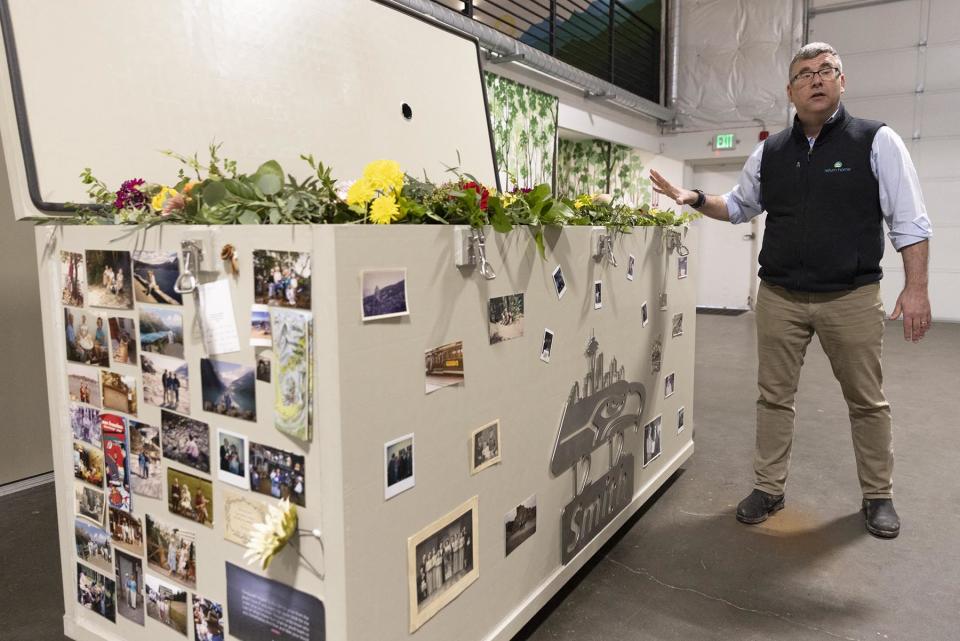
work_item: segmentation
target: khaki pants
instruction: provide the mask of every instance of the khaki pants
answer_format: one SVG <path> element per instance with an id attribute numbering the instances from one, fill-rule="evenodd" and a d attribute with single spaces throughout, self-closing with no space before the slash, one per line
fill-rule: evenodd
<path id="1" fill-rule="evenodd" d="M 797 292 L 762 282 L 759 290 L 756 308 L 759 398 L 757 402 L 757 425 L 755 463 L 756 488 L 774 495 L 784 494 L 795 424 L 795 396 L 807 346 L 816 333 L 829 360 L 848 407 L 859 478 L 864 498 L 890 498 L 892 491 L 893 454 L 891 412 L 882 389 L 881 357 L 884 322 L 879 283 L 863 286 L 852 291 L 831 293 Z"/>

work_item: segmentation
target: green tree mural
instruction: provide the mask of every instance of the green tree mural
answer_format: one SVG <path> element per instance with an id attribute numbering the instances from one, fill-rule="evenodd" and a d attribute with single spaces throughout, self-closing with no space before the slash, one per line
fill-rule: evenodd
<path id="1" fill-rule="evenodd" d="M 621 200 L 626 204 L 636 207 L 649 204 L 651 183 L 647 173 L 639 150 L 620 145 L 612 145 L 611 154 L 610 192 L 615 200 Z"/>
<path id="2" fill-rule="evenodd" d="M 646 174 L 641 151 L 628 147 L 597 139 L 577 141 L 560 138 L 558 148 L 558 180 L 557 193 L 571 199 L 581 194 L 611 193 L 615 200 L 636 207 L 650 203 L 650 181 Z"/>
<path id="3" fill-rule="evenodd" d="M 516 186 L 529 188 L 542 183 L 553 185 L 558 112 L 558 98 L 491 73 L 484 74 L 493 131 L 496 157 L 502 187 L 509 190 Z"/>

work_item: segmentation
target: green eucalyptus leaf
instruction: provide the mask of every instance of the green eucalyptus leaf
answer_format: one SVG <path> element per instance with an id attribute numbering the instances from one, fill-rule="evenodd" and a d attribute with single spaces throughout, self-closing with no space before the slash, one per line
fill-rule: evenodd
<path id="1" fill-rule="evenodd" d="M 281 218 L 280 211 L 274 209 L 270 211 L 269 216 L 270 223 L 275 225 L 280 223 Z"/>
<path id="2" fill-rule="evenodd" d="M 214 206 L 223 201 L 227 194 L 227 191 L 221 181 L 211 181 L 203 188 L 202 197 L 206 205 L 210 206 Z"/>
<path id="3" fill-rule="evenodd" d="M 238 221 L 241 224 L 260 224 L 260 219 L 258 215 L 255 211 L 247 209 L 239 216 Z"/>

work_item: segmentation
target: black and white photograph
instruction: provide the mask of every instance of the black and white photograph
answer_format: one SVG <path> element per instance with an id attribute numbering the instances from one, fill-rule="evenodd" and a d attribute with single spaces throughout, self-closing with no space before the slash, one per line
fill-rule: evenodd
<path id="1" fill-rule="evenodd" d="M 144 605 L 143 590 L 144 584 L 143 565 L 141 559 L 116 550 L 115 559 L 115 574 L 119 590 L 117 594 L 117 609 L 120 615 L 140 625 L 144 625 Z"/>
<path id="2" fill-rule="evenodd" d="M 272 345 L 271 321 L 269 306 L 258 304 L 253 304 L 251 308 L 250 334 L 249 345 L 257 347 L 268 347 Z"/>
<path id="3" fill-rule="evenodd" d="M 635 270 L 636 257 L 631 253 L 628 257 L 628 262 L 627 266 L 626 275 L 627 280 L 632 281 L 634 280 Z"/>
<path id="4" fill-rule="evenodd" d="M 268 446 L 250 442 L 249 447 L 250 481 L 250 490 L 277 499 L 287 499 L 299 506 L 305 507 L 305 460 L 304 456 Z"/>
<path id="5" fill-rule="evenodd" d="M 103 403 L 103 409 L 109 409 L 136 416 L 138 410 L 137 387 L 135 376 L 109 370 L 100 370 L 100 378 Z"/>
<path id="6" fill-rule="evenodd" d="M 681 279 L 686 278 L 688 274 L 688 256 L 678 256 L 678 278 Z"/>
<path id="7" fill-rule="evenodd" d="M 86 290 L 86 272 L 83 254 L 72 252 L 60 251 L 61 303 L 68 306 L 83 307 L 85 302 Z"/>
<path id="8" fill-rule="evenodd" d="M 256 380 L 261 382 L 270 383 L 271 381 L 271 369 L 272 360 L 268 352 L 264 352 L 257 355 L 256 364 Z"/>
<path id="9" fill-rule="evenodd" d="M 518 546 L 529 538 L 537 531 L 537 502 L 535 494 L 505 514 L 504 518 L 505 538 L 505 555 L 509 556 Z"/>
<path id="10" fill-rule="evenodd" d="M 488 299 L 488 323 L 489 343 L 493 344 L 516 338 L 522 337 L 524 333 L 524 293 L 520 293 Z"/>
<path id="11" fill-rule="evenodd" d="M 147 514 L 146 519 L 147 562 L 149 567 L 163 576 L 178 582 L 192 589 L 196 589 L 196 571 L 197 551 L 194 532 L 166 524 Z"/>
<path id="12" fill-rule="evenodd" d="M 552 274 L 553 281 L 558 299 L 561 299 L 567 290 L 567 288 L 561 267 L 560 265 L 557 265 L 553 271 Z"/>
<path id="13" fill-rule="evenodd" d="M 100 411 L 95 408 L 76 403 L 71 403 L 69 408 L 73 438 L 95 446 L 100 447 L 102 443 L 102 434 L 100 420 Z"/>
<path id="14" fill-rule="evenodd" d="M 452 511 L 429 525 L 408 539 L 408 582 L 410 613 L 410 633 L 414 632 L 473 583 L 479 575 L 478 543 L 478 498 L 475 496 Z"/>
<path id="15" fill-rule="evenodd" d="M 293 252 L 266 250 L 255 250 L 253 254 L 254 284 L 255 303 L 279 307 L 290 307 L 311 310 L 311 258 L 309 252 Z"/>
<path id="16" fill-rule="evenodd" d="M 75 484 L 75 512 L 80 516 L 84 517 L 101 526 L 105 523 L 105 497 L 103 492 L 81 484 Z"/>
<path id="17" fill-rule="evenodd" d="M 169 627 L 185 637 L 188 633 L 188 625 L 190 621 L 187 602 L 188 596 L 186 590 L 151 574 L 146 574 L 145 583 L 145 599 L 147 616 Z"/>
<path id="18" fill-rule="evenodd" d="M 66 367 L 68 379 L 68 395 L 70 401 L 83 403 L 97 407 L 102 407 L 102 397 L 99 382 L 99 370 L 86 366 L 71 363 L 67 363 Z"/>
<path id="19" fill-rule="evenodd" d="M 677 415 L 677 434 L 681 433 L 684 429 L 685 424 L 684 423 L 684 418 L 685 407 L 679 407 Z"/>
<path id="20" fill-rule="evenodd" d="M 163 445 L 163 456 L 198 470 L 205 473 L 210 473 L 210 440 L 208 424 L 164 410 L 161 413 L 161 441 Z"/>
<path id="21" fill-rule="evenodd" d="M 464 383 L 464 372 L 463 345 L 462 341 L 455 341 L 430 350 L 425 351 L 425 395 L 446 387 Z"/>
<path id="22" fill-rule="evenodd" d="M 594 309 L 597 310 L 602 308 L 602 281 L 597 279 L 594 283 L 593 291 L 594 301 Z"/>
<path id="23" fill-rule="evenodd" d="M 554 331 L 545 328 L 541 347 L 540 358 L 543 362 L 548 363 L 550 362 L 552 348 L 554 337 Z"/>
<path id="24" fill-rule="evenodd" d="M 126 251 L 115 251 L 87 250 L 85 254 L 87 281 L 88 305 L 98 307 L 129 309 L 133 307 L 133 295 L 130 253 Z"/>
<path id="25" fill-rule="evenodd" d="M 135 300 L 142 303 L 176 305 L 182 304 L 182 295 L 175 291 L 174 286 L 180 275 L 179 259 L 176 252 L 133 251 L 134 288 Z"/>
<path id="26" fill-rule="evenodd" d="M 386 443 L 384 447 L 385 485 L 385 499 L 389 499 L 415 486 L 414 461 L 414 434 L 409 434 Z"/>
<path id="27" fill-rule="evenodd" d="M 676 313 L 672 318 L 672 337 L 678 337 L 683 335 L 683 313 Z"/>
<path id="28" fill-rule="evenodd" d="M 126 511 L 110 507 L 109 512 L 109 532 L 115 549 L 120 548 L 142 557 L 144 552 L 143 524 L 140 518 Z"/>
<path id="29" fill-rule="evenodd" d="M 243 435 L 218 428 L 219 460 L 217 478 L 221 481 L 246 489 L 248 488 L 247 444 L 247 438 Z"/>
<path id="30" fill-rule="evenodd" d="M 64 322 L 67 360 L 72 362 L 103 367 L 109 367 L 109 347 L 108 329 L 104 317 L 82 309 L 64 308 Z"/>
<path id="31" fill-rule="evenodd" d="M 470 438 L 470 448 L 471 474 L 475 474 L 501 461 L 500 434 L 500 427 L 499 418 L 473 431 Z"/>
<path id="32" fill-rule="evenodd" d="M 145 403 L 161 408 L 170 409 L 183 414 L 189 414 L 191 409 L 189 387 L 188 366 L 186 360 L 149 353 L 143 353 L 140 358 L 143 386 L 143 399 Z"/>
<path id="33" fill-rule="evenodd" d="M 406 268 L 393 269 L 363 270 L 361 274 L 362 303 L 361 308 L 362 320 L 367 321 L 409 315 L 406 285 Z"/>
<path id="34" fill-rule="evenodd" d="M 114 363 L 129 365 L 137 365 L 137 345 L 135 323 L 133 319 L 125 317 L 109 317 L 108 322 L 109 329 L 111 358 Z"/>
<path id="35" fill-rule="evenodd" d="M 128 424 L 131 462 L 131 489 L 134 494 L 157 499 L 161 498 L 163 483 L 161 473 L 161 462 L 162 452 L 160 446 L 160 431 L 157 427 L 133 420 L 129 420 Z"/>
<path id="36" fill-rule="evenodd" d="M 213 601 L 194 594 L 192 598 L 193 607 L 194 641 L 223 641 L 225 637 L 222 605 Z"/>
<path id="37" fill-rule="evenodd" d="M 113 571 L 113 563 L 112 548 L 109 535 L 103 528 L 92 524 L 84 519 L 76 518 L 75 523 L 75 543 L 77 558 L 108 573 Z"/>
<path id="38" fill-rule="evenodd" d="M 77 562 L 77 593 L 78 603 L 85 608 L 94 612 L 112 622 L 116 621 L 115 595 L 116 589 L 115 581 Z M 113 570 L 112 565 L 109 571 L 112 575 Z"/>
<path id="39" fill-rule="evenodd" d="M 212 528 L 213 524 L 213 486 L 211 481 L 173 468 L 167 467 L 167 488 L 168 508 L 170 512 L 184 518 Z"/>
<path id="40" fill-rule="evenodd" d="M 675 391 L 675 373 L 669 373 L 664 380 L 664 398 L 670 397 Z"/>
<path id="41" fill-rule="evenodd" d="M 184 358 L 183 322 L 182 313 L 177 309 L 154 307 L 140 307 L 139 314 L 139 326 L 141 354 L 151 353 L 174 357 L 180 359 Z"/>
<path id="42" fill-rule="evenodd" d="M 644 301 L 641 306 L 641 326 L 644 327 L 648 324 L 649 320 L 648 310 L 648 306 L 646 301 Z"/>
<path id="43" fill-rule="evenodd" d="M 661 454 L 661 438 L 662 416 L 658 416 L 644 426 L 644 460 L 643 465 L 644 467 Z"/>
<path id="44" fill-rule="evenodd" d="M 240 364 L 205 358 L 201 358 L 200 363 L 203 409 L 220 415 L 250 421 L 256 421 L 256 397 L 255 390 L 256 374 L 254 368 Z"/>

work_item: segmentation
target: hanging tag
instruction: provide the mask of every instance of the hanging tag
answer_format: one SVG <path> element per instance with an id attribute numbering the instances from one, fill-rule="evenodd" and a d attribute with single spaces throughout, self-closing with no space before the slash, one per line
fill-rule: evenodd
<path id="1" fill-rule="evenodd" d="M 216 355 L 240 351 L 240 346 L 229 281 L 222 279 L 207 283 L 201 284 L 197 287 L 199 294 L 199 303 L 198 316 L 200 320 L 204 344 L 209 355 Z"/>

